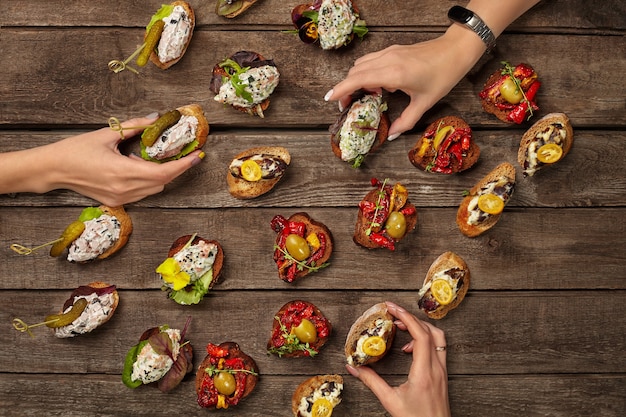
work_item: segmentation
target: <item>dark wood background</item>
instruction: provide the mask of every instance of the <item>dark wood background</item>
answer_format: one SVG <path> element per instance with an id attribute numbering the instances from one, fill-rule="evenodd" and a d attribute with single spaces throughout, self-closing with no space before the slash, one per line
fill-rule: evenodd
<path id="1" fill-rule="evenodd" d="M 413 131 L 387 144 L 358 171 L 333 157 L 326 128 L 339 116 L 336 104 L 323 102 L 324 93 L 343 77 L 357 57 L 396 43 L 410 43 L 435 38 L 449 25 L 445 14 L 454 1 L 360 0 L 359 5 L 371 33 L 345 50 L 330 52 L 303 43 L 283 30 L 291 29 L 289 14 L 298 1 L 261 0 L 238 19 L 226 20 L 214 15 L 214 2 L 191 1 L 198 21 L 190 48 L 179 64 L 164 72 L 149 64 L 138 77 L 127 71 L 116 75 L 107 70 L 108 60 L 125 58 L 141 43 L 143 28 L 161 1 L 28 2 L 4 0 L 0 18 L 0 151 L 24 149 L 104 126 L 109 116 L 127 119 L 195 102 L 203 105 L 211 127 L 205 161 L 170 184 L 163 193 L 127 206 L 135 227 L 128 245 L 111 260 L 78 266 L 40 253 L 22 258 L 8 249 L 11 242 L 34 245 L 53 239 L 93 200 L 62 190 L 39 195 L 0 196 L 0 409 L 2 415 L 207 415 L 196 403 L 192 377 L 168 395 L 146 386 L 130 391 L 119 378 L 125 354 L 146 328 L 162 324 L 182 326 L 189 315 L 193 318 L 189 335 L 199 364 L 207 342 L 235 341 L 260 364 L 261 380 L 256 391 L 229 414 L 245 416 L 289 415 L 291 395 L 297 384 L 312 374 L 341 373 L 346 379 L 343 403 L 335 409 L 335 416 L 377 416 L 385 413 L 373 394 L 345 371 L 342 347 L 350 323 L 371 304 L 390 299 L 417 314 L 417 293 L 430 263 L 442 252 L 452 249 L 467 261 L 473 277 L 469 293 L 459 308 L 434 324 L 446 331 L 451 408 L 454 416 L 621 416 L 626 408 L 626 272 L 626 160 L 626 61 L 625 57 L 626 7 L 622 1 L 595 2 L 555 0 L 542 2 L 517 21 L 500 37 L 494 57 L 481 61 L 452 92 L 425 115 Z M 515 162 L 520 138 L 529 125 L 507 126 L 483 112 L 477 97 L 483 82 L 502 60 L 531 63 L 544 81 L 538 96 L 539 116 L 553 111 L 566 112 L 574 124 L 575 144 L 570 154 L 557 165 L 524 180 L 519 172 L 517 190 L 498 225 L 475 240 L 462 236 L 454 221 L 461 194 L 500 162 Z M 154 271 L 177 236 L 192 232 L 221 241 L 226 255 L 223 281 L 198 306 L 182 307 L 165 298 Z M 359 200 L 367 193 L 372 176 L 405 183 L 418 210 L 419 226 L 394 252 L 364 250 L 351 241 Z M 250 117 L 213 102 L 208 86 L 212 65 L 239 49 L 254 50 L 274 59 L 282 76 L 265 119 Z M 303 210 L 332 229 L 336 246 L 329 268 L 291 285 L 279 280 L 271 258 L 274 235 L 268 223 L 275 214 L 289 215 Z M 70 340 L 57 339 L 48 331 L 38 328 L 33 339 L 10 326 L 14 316 L 33 323 L 58 310 L 73 288 L 98 279 L 118 285 L 121 301 L 113 320 L 93 333 Z M 466 118 L 482 151 L 479 163 L 463 175 L 447 176 L 422 173 L 411 165 L 406 155 L 428 122 L 451 113 Z M 329 318 L 335 329 L 328 346 L 314 359 L 280 359 L 264 353 L 273 314 L 287 301 L 299 298 L 316 303 Z M 287 146 L 293 159 L 284 181 L 270 194 L 244 203 L 229 196 L 225 180 L 226 169 L 234 154 L 259 144 Z M 399 350 L 410 338 L 400 331 L 389 356 L 373 367 L 393 385 L 404 381 L 412 358 Z M 396 117 L 407 103 L 406 95 L 387 94 L 391 117 Z M 136 142 L 123 151 L 137 151 Z"/>

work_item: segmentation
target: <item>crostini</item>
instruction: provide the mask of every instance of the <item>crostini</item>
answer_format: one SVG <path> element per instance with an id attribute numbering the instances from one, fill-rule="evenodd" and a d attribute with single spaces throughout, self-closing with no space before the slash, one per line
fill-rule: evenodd
<path id="1" fill-rule="evenodd" d="M 296 389 L 292 397 L 292 412 L 294 417 L 321 416 L 331 416 L 333 409 L 341 403 L 344 382 L 342 375 L 317 375 L 304 380 Z"/>
<path id="2" fill-rule="evenodd" d="M 378 303 L 366 310 L 352 325 L 348 332 L 344 348 L 346 358 L 349 365 L 356 367 L 370 364 L 378 361 L 384 357 L 391 347 L 396 331 L 396 327 L 393 316 L 388 311 L 385 303 Z"/>
<path id="3" fill-rule="evenodd" d="M 252 148 L 237 154 L 230 164 L 227 175 L 227 182 L 230 194 L 234 197 L 240 199 L 250 199 L 255 198 L 271 191 L 283 177 L 291 161 L 290 155 L 286 148 L 275 146 L 265 146 Z"/>

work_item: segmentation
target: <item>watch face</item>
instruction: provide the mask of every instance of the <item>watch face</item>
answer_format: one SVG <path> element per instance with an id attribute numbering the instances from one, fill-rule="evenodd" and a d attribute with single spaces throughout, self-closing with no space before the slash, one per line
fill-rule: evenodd
<path id="1" fill-rule="evenodd" d="M 468 22 L 475 15 L 471 11 L 460 6 L 453 6 L 448 13 L 448 17 L 452 20 L 464 24 Z"/>

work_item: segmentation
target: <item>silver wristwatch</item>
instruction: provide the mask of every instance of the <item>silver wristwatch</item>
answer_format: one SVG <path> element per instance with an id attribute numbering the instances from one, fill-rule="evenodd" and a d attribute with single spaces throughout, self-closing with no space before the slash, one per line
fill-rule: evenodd
<path id="1" fill-rule="evenodd" d="M 496 38 L 491 30 L 479 16 L 470 10 L 457 5 L 451 8 L 448 12 L 448 18 L 454 22 L 462 24 L 474 31 L 486 45 L 487 47 L 486 53 L 489 53 L 496 45 Z"/>

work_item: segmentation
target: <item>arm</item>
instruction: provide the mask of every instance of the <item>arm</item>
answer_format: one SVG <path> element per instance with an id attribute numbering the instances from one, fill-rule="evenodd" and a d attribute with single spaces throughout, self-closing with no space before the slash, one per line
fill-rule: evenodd
<path id="1" fill-rule="evenodd" d="M 0 154 L 0 194 L 19 192 L 43 193 L 56 189 L 70 189 L 107 205 L 114 206 L 136 201 L 163 190 L 164 186 L 191 167 L 197 164 L 204 156 L 204 152 L 196 151 L 179 160 L 161 164 L 145 161 L 136 156 L 123 156 L 118 149 L 120 134 L 108 128 L 102 129 L 75 136 L 47 145 L 24 150 Z M 144 126 L 154 121 L 155 117 L 132 119 L 121 124 L 125 127 Z M 141 129 L 125 130 L 125 137 L 131 137 L 140 133 Z"/>
<path id="2" fill-rule="evenodd" d="M 392 92 L 400 90 L 406 93 L 410 98 L 410 102 L 399 118 L 392 123 L 389 132 L 389 140 L 394 139 L 404 132 L 412 128 L 427 110 L 447 94 L 467 73 L 478 61 L 487 48 L 475 33 L 467 28 L 455 23 L 450 26 L 442 36 L 428 41 L 409 45 L 394 45 L 380 51 L 368 54 L 356 60 L 345 79 L 337 84 L 325 95 L 325 100 L 339 100 L 340 109 L 349 103 L 351 94 L 358 89 L 366 89 L 378 91 L 382 89 Z M 538 0 L 471 0 L 466 7 L 481 17 L 490 28 L 496 37 L 500 35 L 508 25 L 540 1 Z"/>

